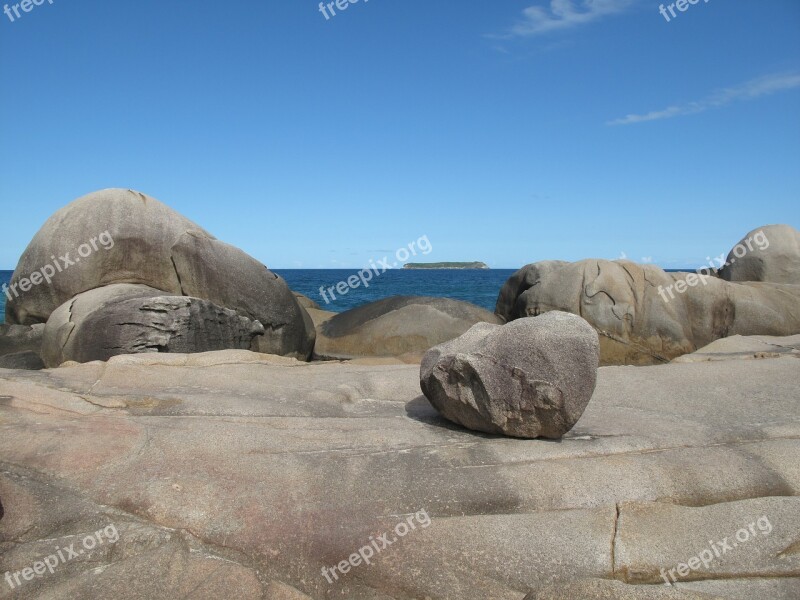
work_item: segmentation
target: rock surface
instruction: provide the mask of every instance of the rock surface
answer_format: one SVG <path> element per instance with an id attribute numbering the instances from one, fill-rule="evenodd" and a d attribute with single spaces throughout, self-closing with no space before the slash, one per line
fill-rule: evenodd
<path id="1" fill-rule="evenodd" d="M 537 285 L 541 285 L 542 280 L 551 273 L 571 264 L 565 261 L 548 260 L 530 264 L 516 271 L 505 283 L 501 289 L 496 305 L 495 313 L 505 321 L 509 321 L 513 319 L 535 315 L 529 313 L 520 298 L 525 292 Z"/>
<path id="2" fill-rule="evenodd" d="M 52 552 L 62 539 L 115 523 L 120 541 L 25 584 L 34 598 L 124 598 L 224 597 L 233 588 L 240 599 L 293 598 L 368 600 L 514 600 L 586 579 L 616 580 L 639 593 L 661 590 L 659 571 L 695 556 L 710 539 L 720 539 L 766 513 L 775 527 L 711 566 L 704 580 L 685 581 L 678 590 L 728 598 L 795 599 L 800 579 L 800 510 L 800 417 L 796 408 L 800 376 L 796 358 L 600 368 L 595 395 L 577 425 L 559 442 L 489 437 L 452 426 L 419 394 L 419 367 L 305 363 L 240 350 L 191 355 L 139 354 L 49 371 L 0 371 L 0 494 L 6 514 L 0 522 L 0 573 L 19 571 Z M 321 573 L 424 508 L 432 525 L 409 533 L 330 585 Z M 5 582 L 0 582 L 0 598 L 14 598 Z"/>
<path id="3" fill-rule="evenodd" d="M 544 437 L 558 439 L 571 429 L 583 413 L 594 391 L 599 360 L 599 345 L 597 333 L 586 321 L 572 314 L 554 311 L 538 317 L 519 319 L 503 326 L 485 323 L 477 324 L 459 338 L 434 347 L 425 354 L 420 368 L 420 380 L 422 392 L 445 418 L 473 430 L 524 438 Z"/>
<path id="4" fill-rule="evenodd" d="M 0 369 L 20 369 L 37 370 L 46 368 L 39 353 L 29 351 L 21 352 L 0 356 Z"/>
<path id="5" fill-rule="evenodd" d="M 57 263 L 62 272 L 55 272 L 49 284 L 44 281 L 23 292 L 19 287 L 6 306 L 7 323 L 30 324 L 45 322 L 57 308 L 81 293 L 112 284 L 139 284 L 149 286 L 171 296 L 190 296 L 206 300 L 221 307 L 235 310 L 244 317 L 261 322 L 266 331 L 259 339 L 259 351 L 307 359 L 313 349 L 314 331 L 311 322 L 283 280 L 247 254 L 214 238 L 206 231 L 155 199 L 133 190 L 109 189 L 93 193 L 74 201 L 51 216 L 35 236 L 21 257 L 11 281 L 11 287 L 54 262 L 53 257 L 64 257 L 75 264 Z"/>
<path id="6" fill-rule="evenodd" d="M 0 324 L 0 356 L 27 351 L 40 352 L 44 325 L 40 324 L 32 326 L 27 326 L 8 324 Z"/>
<path id="7" fill-rule="evenodd" d="M 727 281 L 740 282 L 766 282 L 788 284 L 800 284 L 800 231 L 788 225 L 768 225 L 749 232 L 728 254 L 726 264 L 719 272 L 719 276 Z"/>
<path id="8" fill-rule="evenodd" d="M 305 309 L 309 309 L 322 310 L 319 304 L 306 296 L 302 294 L 297 292 L 293 292 L 294 295 L 300 306 Z"/>
<path id="9" fill-rule="evenodd" d="M 0 324 L 0 368 L 27 369 L 42 369 L 44 365 L 40 357 L 44 327 L 44 323 L 31 326 Z"/>
<path id="10" fill-rule="evenodd" d="M 703 362 L 721 360 L 774 358 L 784 355 L 800 357 L 800 335 L 782 337 L 768 336 L 742 336 L 737 335 L 717 340 L 692 353 L 675 358 L 672 362 L 677 363 Z"/>
<path id="11" fill-rule="evenodd" d="M 663 586 L 643 586 L 631 585 L 618 581 L 599 579 L 591 579 L 579 582 L 549 586 L 525 596 L 524 600 L 673 600 L 726 600 L 723 596 L 681 590 Z"/>
<path id="12" fill-rule="evenodd" d="M 661 598 L 660 568 L 670 569 L 765 514 L 775 530 L 755 538 L 678 586 L 670 598 L 796 599 L 800 583 L 800 417 L 796 408 L 800 376 L 796 358 L 599 368 L 595 395 L 575 428 L 558 443 L 485 436 L 449 424 L 419 393 L 418 367 L 304 363 L 240 350 L 201 354 L 139 354 L 49 371 L 0 371 L 0 494 L 6 514 L 0 522 L 0 574 L 21 570 L 79 535 L 116 523 L 120 541 L 24 584 L 23 598 L 220 598 L 235 590 L 240 599 L 297 598 L 367 600 L 519 600 L 530 592 L 544 598 Z M 422 508 L 431 516 L 431 526 L 412 531 L 329 585 L 321 567 L 333 567 Z M 609 580 L 582 596 L 553 595 L 597 579 Z M 16 598 L 2 580 L 0 598 Z"/>
<path id="13" fill-rule="evenodd" d="M 732 335 L 792 335 L 800 332 L 800 286 L 768 283 L 731 283 L 711 276 L 703 277 L 687 273 L 667 273 L 653 265 L 639 265 L 631 262 L 588 259 L 574 263 L 551 261 L 529 265 L 514 274 L 502 288 L 497 304 L 497 314 L 507 321 L 555 310 L 573 313 L 586 319 L 600 334 L 601 364 L 659 364 L 691 352 L 720 338 Z"/>
<path id="14" fill-rule="evenodd" d="M 331 359 L 349 359 L 367 357 L 393 357 L 404 356 L 410 361 L 418 362 L 426 351 L 433 346 L 455 338 L 467 331 L 474 323 L 485 322 L 499 324 L 501 320 L 487 310 L 465 302 L 443 298 L 408 296 L 394 296 L 340 313 L 319 322 L 317 329 L 317 339 L 314 351 L 315 357 Z"/>
<path id="15" fill-rule="evenodd" d="M 258 322 L 249 319 L 232 310 L 222 308 L 208 301 L 186 296 L 167 296 L 158 290 L 142 285 L 116 284 L 95 289 L 78 295 L 52 313 L 45 327 L 42 356 L 47 367 L 56 367 L 67 361 L 84 362 L 103 360 L 122 354 L 162 352 L 183 353 L 230 349 L 257 349 L 259 337 L 264 334 L 264 327 Z"/>

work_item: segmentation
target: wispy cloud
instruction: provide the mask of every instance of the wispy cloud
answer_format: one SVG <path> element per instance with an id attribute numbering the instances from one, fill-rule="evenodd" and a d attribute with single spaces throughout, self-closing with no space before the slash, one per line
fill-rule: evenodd
<path id="1" fill-rule="evenodd" d="M 711 95 L 704 99 L 680 105 L 675 105 L 662 109 L 643 114 L 630 114 L 624 117 L 607 122 L 608 125 L 626 125 L 701 113 L 710 110 L 720 108 L 737 101 L 745 101 L 800 87 L 800 72 L 791 73 L 773 74 L 751 80 L 738 86 L 724 89 Z"/>
<path id="2" fill-rule="evenodd" d="M 554 31 L 567 29 L 586 24 L 606 16 L 623 12 L 634 4 L 635 0 L 550 0 L 548 9 L 545 5 L 534 5 L 523 10 L 522 17 L 506 34 L 498 37 L 528 37 L 541 35 Z"/>

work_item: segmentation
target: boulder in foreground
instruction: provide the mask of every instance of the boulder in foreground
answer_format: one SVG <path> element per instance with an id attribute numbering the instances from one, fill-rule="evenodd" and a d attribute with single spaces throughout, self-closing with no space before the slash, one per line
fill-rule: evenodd
<path id="1" fill-rule="evenodd" d="M 473 430 L 524 438 L 560 438 L 575 425 L 589 402 L 595 387 L 599 357 L 599 343 L 597 333 L 584 319 L 568 313 L 550 312 L 539 317 L 520 319 L 504 326 L 477 324 L 461 337 L 431 349 L 423 358 L 420 374 L 422 391 L 438 411 L 448 419 Z"/>

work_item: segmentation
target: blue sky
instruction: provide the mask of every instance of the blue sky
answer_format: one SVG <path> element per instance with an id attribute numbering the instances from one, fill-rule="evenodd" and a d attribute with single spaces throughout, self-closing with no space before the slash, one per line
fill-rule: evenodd
<path id="1" fill-rule="evenodd" d="M 241 0 L 176 2 L 133 0 L 46 0 L 12 21 L 0 13 L 0 188 L 4 229 L 0 251 L 0 268 L 12 268 L 31 237 L 52 212 L 85 193 L 107 187 L 130 187 L 152 195 L 273 268 L 359 267 L 426 234 L 434 248 L 425 260 L 482 260 L 495 267 L 518 267 L 536 260 L 627 257 L 668 267 L 700 265 L 734 245 L 747 231 L 767 223 L 800 223 L 800 1 L 702 0 L 668 22 L 650 0 L 499 1 L 362 0 L 326 20 L 312 0 Z"/>

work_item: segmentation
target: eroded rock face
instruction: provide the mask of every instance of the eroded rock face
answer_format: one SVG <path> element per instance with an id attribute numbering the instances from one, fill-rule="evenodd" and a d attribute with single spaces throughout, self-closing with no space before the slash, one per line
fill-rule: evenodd
<path id="1" fill-rule="evenodd" d="M 180 278 L 181 294 L 209 300 L 219 306 L 233 309 L 253 320 L 259 320 L 266 331 L 257 339 L 259 352 L 308 359 L 314 346 L 315 332 L 312 322 L 284 280 L 238 248 L 194 232 L 187 232 L 181 236 L 172 249 L 171 259 Z"/>
<path id="2" fill-rule="evenodd" d="M 691 352 L 719 338 L 731 335 L 791 335 L 800 331 L 800 286 L 763 283 L 730 283 L 715 277 L 683 273 L 667 273 L 653 265 L 641 265 L 630 262 L 589 259 L 573 263 L 550 262 L 530 264 L 513 275 L 500 291 L 496 313 L 508 321 L 558 310 L 580 315 L 600 333 L 601 364 L 658 364 Z"/>
<path id="3" fill-rule="evenodd" d="M 43 368 L 43 363 L 40 357 L 44 324 L 39 324 L 31 326 L 0 324 L 0 368 L 37 370 Z"/>
<path id="4" fill-rule="evenodd" d="M 749 232 L 728 254 L 726 264 L 719 272 L 719 276 L 725 280 L 735 282 L 765 282 L 787 284 L 800 284 L 800 231 L 788 225 L 768 225 Z"/>
<path id="5" fill-rule="evenodd" d="M 91 193 L 76 200 L 54 213 L 35 235 L 21 257 L 11 281 L 12 286 L 48 265 L 56 264 L 63 270 L 51 276 L 51 281 L 39 284 L 26 291 L 18 288 L 6 307 L 6 322 L 28 324 L 45 322 L 56 308 L 79 293 L 113 283 L 133 283 L 146 285 L 174 295 L 181 295 L 179 277 L 171 260 L 171 249 L 185 232 L 191 231 L 210 239 L 214 239 L 208 232 L 160 202 L 144 194 L 130 190 L 108 189 Z M 79 257 L 78 248 L 83 244 L 89 244 L 89 256 Z"/>
<path id="6" fill-rule="evenodd" d="M 265 333 L 262 325 L 229 309 L 222 308 L 206 300 L 185 296 L 168 296 L 156 289 L 141 285 L 117 284 L 102 287 L 80 294 L 54 311 L 45 327 L 42 355 L 47 367 L 56 367 L 67 361 L 84 362 L 108 359 L 115 355 L 160 352 L 181 353 L 231 349 L 255 349 L 258 345 L 258 337 Z"/>
<path id="7" fill-rule="evenodd" d="M 12 297 L 6 308 L 6 320 L 10 323 L 30 324 L 46 322 L 54 310 L 77 295 L 99 287 L 120 283 L 145 285 L 172 296 L 192 296 L 235 311 L 252 320 L 261 322 L 267 331 L 259 339 L 259 351 L 306 359 L 312 351 L 315 333 L 310 321 L 283 280 L 247 254 L 216 239 L 203 229 L 155 199 L 133 190 L 109 189 L 93 193 L 74 201 L 51 216 L 35 236 L 23 254 L 11 281 Z M 33 273 L 39 274 L 40 284 L 21 287 L 24 279 L 31 279 Z M 49 268 L 48 281 L 40 280 L 43 268 Z"/>
<path id="8" fill-rule="evenodd" d="M 0 368 L 4 369 L 27 370 L 38 370 L 46 368 L 39 354 L 31 351 L 24 351 L 22 352 L 0 356 Z"/>
<path id="9" fill-rule="evenodd" d="M 32 326 L 27 326 L 7 324 L 0 324 L 0 355 L 10 354 L 28 351 L 38 352 L 41 347 L 44 324 L 39 324 Z"/>
<path id="10" fill-rule="evenodd" d="M 323 358 L 345 359 L 371 357 L 408 356 L 417 360 L 431 347 L 459 336 L 476 323 L 485 322 L 498 324 L 502 322 L 497 316 L 482 308 L 465 302 L 443 298 L 408 296 L 394 296 L 340 313 L 319 323 L 314 354 Z"/>
<path id="11" fill-rule="evenodd" d="M 571 429 L 581 416 L 594 391 L 599 358 L 598 335 L 586 321 L 570 313 L 550 312 L 539 317 L 520 319 L 503 326 L 484 324 L 475 325 L 461 337 L 433 348 L 423 357 L 420 373 L 421 386 L 425 395 L 443 416 L 470 429 L 491 433 L 527 438 L 543 437 L 559 438 Z"/>
<path id="12" fill-rule="evenodd" d="M 500 292 L 496 306 L 495 313 L 506 321 L 525 316 L 536 316 L 531 314 L 525 314 L 523 307 L 516 307 L 519 296 L 529 289 L 540 283 L 543 277 L 551 272 L 571 264 L 566 261 L 556 261 L 550 260 L 530 264 L 515 272 L 505 283 Z"/>

